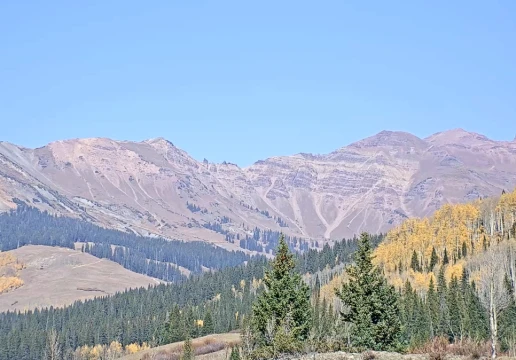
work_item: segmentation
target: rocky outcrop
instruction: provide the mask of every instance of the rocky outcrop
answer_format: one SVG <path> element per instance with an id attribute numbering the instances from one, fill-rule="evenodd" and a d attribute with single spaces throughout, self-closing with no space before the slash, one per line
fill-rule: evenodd
<path id="1" fill-rule="evenodd" d="M 130 230 L 145 235 L 155 234 L 173 238 L 211 241 L 230 248 L 237 245 L 224 241 L 226 234 L 251 234 L 254 228 L 281 230 L 287 234 L 316 239 L 334 239 L 351 236 L 362 231 L 383 232 L 408 217 L 428 215 L 444 203 L 468 201 L 482 196 L 497 195 L 503 190 L 516 187 L 516 142 L 497 142 L 478 134 L 456 129 L 422 139 L 407 133 L 385 131 L 324 155 L 302 154 L 265 159 L 245 168 L 226 162 L 219 164 L 197 161 L 165 139 L 160 138 L 139 142 L 117 141 L 101 138 L 58 141 L 37 149 L 28 149 L 4 142 L 0 144 L 0 211 L 15 207 L 18 200 L 58 214 L 80 217 L 107 227 Z"/>

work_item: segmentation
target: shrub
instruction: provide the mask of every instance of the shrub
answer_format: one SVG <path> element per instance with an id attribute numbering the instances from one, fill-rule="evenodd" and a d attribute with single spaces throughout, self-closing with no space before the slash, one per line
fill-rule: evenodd
<path id="1" fill-rule="evenodd" d="M 362 360 L 372 360 L 376 359 L 376 354 L 374 352 L 370 351 L 366 351 L 361 354 Z"/>

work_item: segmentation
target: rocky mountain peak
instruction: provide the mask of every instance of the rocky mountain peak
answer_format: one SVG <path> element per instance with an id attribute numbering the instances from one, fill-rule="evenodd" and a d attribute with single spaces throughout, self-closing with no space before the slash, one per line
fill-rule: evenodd
<path id="1" fill-rule="evenodd" d="M 493 141 L 483 135 L 474 132 L 470 132 L 460 128 L 450 130 L 436 133 L 432 135 L 425 139 L 425 140 L 434 145 L 449 145 L 472 146 L 476 146 Z"/>
<path id="2" fill-rule="evenodd" d="M 351 147 L 398 147 L 405 148 L 410 147 L 420 149 L 428 147 L 425 141 L 414 135 L 406 132 L 396 131 L 382 131 L 377 134 L 364 139 L 349 145 Z"/>
<path id="3" fill-rule="evenodd" d="M 174 147 L 175 147 L 173 143 L 170 141 L 162 137 L 156 137 L 158 138 L 154 138 L 148 139 L 143 141 L 143 143 L 152 144 L 158 144 L 163 146 Z"/>
<path id="4" fill-rule="evenodd" d="M 228 162 L 213 165 L 207 161 L 199 162 L 164 138 L 155 138 L 139 142 L 119 141 L 103 138 L 77 139 L 58 141 L 37 149 L 25 149 L 9 143 L 0 143 L 0 211 L 16 206 L 13 199 L 18 199 L 38 208 L 58 214 L 84 218 L 107 227 L 188 240 L 212 241 L 220 246 L 236 248 L 240 242 L 227 240 L 245 237 L 254 228 L 281 231 L 288 235 L 313 239 L 350 237 L 363 231 L 384 232 L 407 217 L 429 215 L 442 204 L 468 201 L 482 196 L 497 195 L 504 189 L 516 187 L 516 143 L 491 141 L 484 136 L 458 129 L 435 134 L 424 140 L 406 132 L 384 131 L 326 155 L 299 154 L 290 156 L 278 156 L 258 161 L 244 169 Z M 478 151 L 484 143 L 490 151 Z"/>

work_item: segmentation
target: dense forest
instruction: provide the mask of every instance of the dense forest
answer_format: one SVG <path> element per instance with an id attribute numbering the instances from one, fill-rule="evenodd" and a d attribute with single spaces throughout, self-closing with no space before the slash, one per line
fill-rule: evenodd
<path id="1" fill-rule="evenodd" d="M 516 354 L 516 293 L 515 289 L 516 247 L 514 236 L 514 193 L 502 195 L 500 199 L 488 199 L 465 205 L 445 206 L 429 219 L 408 220 L 383 237 L 363 234 L 360 239 L 342 240 L 318 250 L 311 249 L 301 253 L 287 254 L 296 248 L 291 242 L 277 240 L 276 258 L 270 262 L 264 256 L 248 258 L 245 263 L 211 272 L 196 274 L 180 282 L 127 291 L 111 296 L 76 303 L 64 308 L 0 314 L 0 359 L 38 359 L 52 348 L 59 349 L 60 359 L 101 359 L 86 351 L 106 351 L 112 347 L 138 348 L 238 329 L 242 331 L 242 353 L 247 346 L 249 358 L 266 358 L 279 352 L 322 351 L 362 351 L 367 349 L 421 352 L 434 351 L 436 342 L 473 356 L 486 354 L 486 343 L 493 355 L 499 351 Z M 74 236 L 76 231 L 65 235 L 51 226 L 39 227 L 48 239 L 59 239 L 53 245 L 65 243 L 66 236 Z M 22 207 L 20 215 L 44 216 Z M 76 237 L 69 243 L 92 241 Z M 310 304 L 309 309 L 296 314 L 295 309 L 305 307 Z M 12 212 L 11 219 L 23 219 Z M 113 245 L 126 247 L 120 242 Z"/>
<path id="2" fill-rule="evenodd" d="M 503 192 L 500 197 L 481 199 L 467 204 L 445 205 L 428 218 L 420 219 L 410 219 L 388 233 L 385 240 L 375 251 L 375 262 L 393 285 L 404 293 L 405 305 L 410 309 L 407 319 L 414 329 L 410 339 L 417 342 L 438 335 L 447 336 L 452 342 L 466 339 L 486 339 L 488 334 L 493 348 L 500 339 L 502 348 L 516 350 L 516 190 L 509 193 Z"/>
<path id="3" fill-rule="evenodd" d="M 164 239 L 138 236 L 134 234 L 102 228 L 82 220 L 65 217 L 54 216 L 18 202 L 18 207 L 10 212 L 0 214 L 0 251 L 7 251 L 26 245 L 42 245 L 75 248 L 76 243 L 83 243 L 83 250 L 95 256 L 112 260 L 132 271 L 168 281 L 184 280 L 185 277 L 176 266 L 181 266 L 195 273 L 200 273 L 205 268 L 214 270 L 237 265 L 249 260 L 250 256 L 241 251 L 230 251 L 202 242 L 169 241 Z"/>
<path id="4" fill-rule="evenodd" d="M 246 264 L 192 276 L 187 280 L 174 284 L 162 285 L 123 292 L 110 297 L 105 297 L 76 303 L 68 307 L 56 309 L 52 308 L 32 311 L 23 314 L 17 313 L 0 313 L 0 360 L 16 359 L 39 359 L 48 346 L 47 339 L 55 331 L 58 345 L 62 350 L 63 358 L 68 360 L 77 348 L 86 346 L 107 345 L 116 340 L 123 346 L 146 343 L 160 344 L 208 333 L 229 331 L 240 327 L 254 300 L 263 287 L 262 280 L 267 261 L 263 256 L 250 258 Z M 312 250 L 296 255 L 296 272 L 303 274 L 315 274 L 340 264 L 349 262 L 358 242 L 354 240 L 341 240 L 331 247 L 326 245 L 322 251 Z M 379 244 L 381 237 L 376 236 L 373 241 Z M 175 331 L 177 324 L 183 324 L 181 330 Z M 49 230 L 46 234 L 51 238 L 56 238 Z"/>
<path id="5" fill-rule="evenodd" d="M 409 219 L 388 233 L 385 240 L 378 248 L 375 253 L 377 265 L 381 267 L 391 282 L 398 288 L 402 288 L 406 280 L 410 281 L 414 289 L 423 292 L 427 290 L 430 280 L 436 281 L 437 274 L 441 266 L 445 267 L 446 281 L 451 281 L 452 276 L 461 277 L 464 268 L 471 270 L 471 261 L 480 259 L 489 247 L 496 246 L 513 246 L 516 232 L 516 190 L 509 193 L 504 193 L 498 198 L 488 198 L 465 204 L 445 205 L 428 218 L 418 219 Z M 516 272 L 514 268 L 510 273 L 512 285 L 516 283 Z M 478 272 L 471 275 L 478 281 Z M 505 259 L 510 262 L 509 258 Z"/>

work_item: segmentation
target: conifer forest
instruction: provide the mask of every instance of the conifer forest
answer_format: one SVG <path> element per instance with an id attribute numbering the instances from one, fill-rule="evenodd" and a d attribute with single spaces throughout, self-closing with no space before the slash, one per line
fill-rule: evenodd
<path id="1" fill-rule="evenodd" d="M 490 357 L 516 353 L 516 190 L 496 198 L 483 199 L 468 204 L 446 205 L 428 218 L 407 220 L 386 234 L 367 234 L 326 244 L 320 249 L 301 249 L 288 238 L 278 233 L 273 258 L 226 250 L 202 243 L 153 239 L 98 227 L 82 220 L 52 216 L 21 204 L 13 211 L 0 215 L 0 248 L 5 251 L 32 244 L 76 248 L 100 258 L 107 258 L 130 270 L 158 278 L 168 282 L 83 301 L 77 301 L 71 306 L 0 313 L 0 360 L 23 359 L 108 359 L 107 354 L 117 348 L 139 350 L 180 341 L 194 339 L 206 335 L 239 331 L 242 342 L 231 351 L 231 358 L 264 359 L 277 358 L 285 354 L 341 351 L 360 352 L 369 350 L 405 353 L 422 351 L 437 341 L 447 344 L 467 344 L 471 347 L 487 344 Z M 190 270 L 190 277 L 180 273 L 177 264 Z"/>

